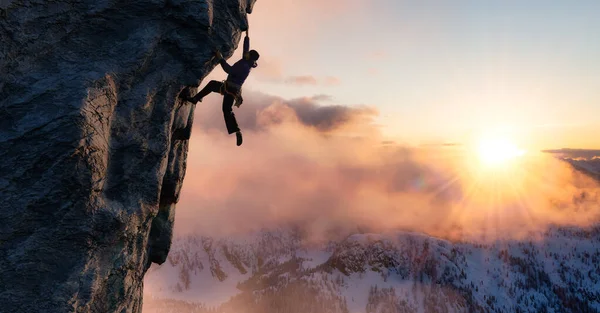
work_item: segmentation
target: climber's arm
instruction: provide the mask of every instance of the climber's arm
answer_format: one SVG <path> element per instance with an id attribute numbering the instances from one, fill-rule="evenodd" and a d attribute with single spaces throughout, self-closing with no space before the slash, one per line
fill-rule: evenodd
<path id="1" fill-rule="evenodd" d="M 225 60 L 222 55 L 218 50 L 215 54 L 218 59 L 220 64 L 224 71 L 228 74 L 230 73 L 231 67 Z"/>
<path id="2" fill-rule="evenodd" d="M 244 39 L 243 47 L 243 51 L 244 55 L 249 52 L 250 46 L 249 37 L 247 32 L 246 35 Z"/>
<path id="3" fill-rule="evenodd" d="M 228 74 L 230 73 L 231 67 L 225 60 L 226 59 L 221 58 L 219 61 L 221 66 L 226 73 Z"/>

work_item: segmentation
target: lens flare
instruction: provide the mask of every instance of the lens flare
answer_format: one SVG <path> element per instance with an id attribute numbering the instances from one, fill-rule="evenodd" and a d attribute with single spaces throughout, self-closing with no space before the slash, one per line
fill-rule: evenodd
<path id="1" fill-rule="evenodd" d="M 511 142 L 505 138 L 486 138 L 488 139 L 481 140 L 478 147 L 478 153 L 481 163 L 488 166 L 496 166 L 507 163 L 509 161 L 524 154 L 524 152 Z"/>

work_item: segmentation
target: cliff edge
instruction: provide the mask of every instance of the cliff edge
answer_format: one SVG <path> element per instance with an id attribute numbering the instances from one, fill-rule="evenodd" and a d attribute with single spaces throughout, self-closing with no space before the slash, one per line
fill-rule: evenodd
<path id="1" fill-rule="evenodd" d="M 233 53 L 247 24 L 255 0 L 208 0 L 124 1 L 90 0 L 70 1 L 0 0 L 0 312 L 141 312 L 143 277 L 151 263 L 163 264 L 170 249 L 175 208 L 185 173 L 188 144 L 193 120 L 194 106 L 177 100 L 177 95 L 188 86 L 196 86 L 217 64 L 212 52 L 218 48 L 226 58 Z"/>

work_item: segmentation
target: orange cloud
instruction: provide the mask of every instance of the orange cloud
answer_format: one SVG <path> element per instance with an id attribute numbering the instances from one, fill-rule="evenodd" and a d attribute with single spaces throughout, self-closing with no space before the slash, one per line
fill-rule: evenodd
<path id="1" fill-rule="evenodd" d="M 287 225 L 300 225 L 317 239 L 332 232 L 355 231 L 357 226 L 374 232 L 401 228 L 421 231 L 434 235 L 450 237 L 463 236 L 525 236 L 531 231 L 541 231 L 550 224 L 587 225 L 598 218 L 599 185 L 595 181 L 574 171 L 562 162 L 550 157 L 539 156 L 524 160 L 520 167 L 509 175 L 479 172 L 460 147 L 435 147 L 409 148 L 396 145 L 386 140 L 374 124 L 377 112 L 371 108 L 336 105 L 321 106 L 308 98 L 287 100 L 263 94 L 247 93 L 243 106 L 235 111 L 245 137 L 242 147 L 236 147 L 234 138 L 226 134 L 218 95 L 210 96 L 197 105 L 186 174 L 181 200 L 178 205 L 175 225 L 177 233 L 202 232 L 216 236 Z"/>

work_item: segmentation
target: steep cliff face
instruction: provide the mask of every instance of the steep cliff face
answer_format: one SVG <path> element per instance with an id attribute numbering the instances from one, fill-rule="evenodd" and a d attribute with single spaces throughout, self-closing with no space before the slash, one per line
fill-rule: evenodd
<path id="1" fill-rule="evenodd" d="M 174 214 L 185 172 L 188 143 L 193 120 L 194 106 L 177 100 L 177 95 L 188 86 L 195 86 L 217 63 L 213 56 L 213 49 L 220 49 L 226 57 L 233 53 L 247 24 L 247 14 L 252 11 L 254 0 L 171 0 L 113 1 L 103 0 L 53 1 L 1 0 L 0 8 L 0 312 L 137 312 L 141 310 L 143 276 L 152 262 L 160 264 L 165 261 L 170 248 Z"/>

